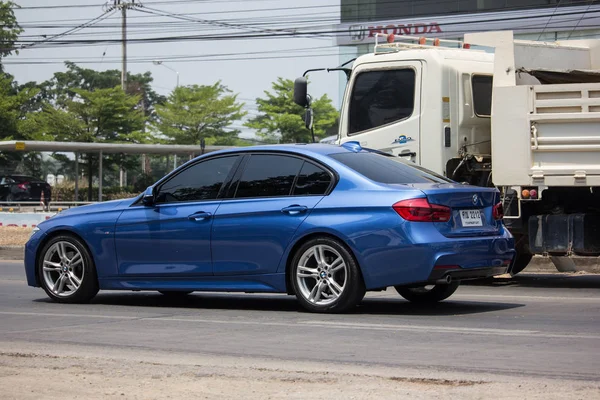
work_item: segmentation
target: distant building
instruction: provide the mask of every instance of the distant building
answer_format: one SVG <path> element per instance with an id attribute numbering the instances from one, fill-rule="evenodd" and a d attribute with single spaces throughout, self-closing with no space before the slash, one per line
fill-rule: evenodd
<path id="1" fill-rule="evenodd" d="M 383 0 L 341 0 L 341 23 L 335 27 L 336 34 L 335 44 L 346 47 L 342 49 L 341 64 L 355 57 L 372 51 L 376 33 L 394 33 L 397 37 L 402 35 L 435 37 L 451 39 L 460 39 L 464 33 L 499 30 L 514 30 L 517 39 L 555 41 L 553 40 L 595 38 L 600 37 L 600 5 L 590 1 L 574 0 Z"/>
<path id="2" fill-rule="evenodd" d="M 341 0 L 341 23 L 334 27 L 336 45 L 341 46 L 339 64 L 343 64 L 359 56 L 374 51 L 375 33 L 393 33 L 396 37 L 405 36 L 422 36 L 461 40 L 464 33 L 503 30 L 514 30 L 516 39 L 551 41 L 569 39 L 579 39 L 600 38 L 600 5 L 595 2 L 582 0 L 378 0 Z M 339 99 L 343 98 L 346 81 L 344 74 L 339 74 Z"/>

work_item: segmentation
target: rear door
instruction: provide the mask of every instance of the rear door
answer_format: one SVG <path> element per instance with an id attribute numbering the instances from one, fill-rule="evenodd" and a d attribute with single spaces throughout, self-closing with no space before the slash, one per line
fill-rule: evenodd
<path id="1" fill-rule="evenodd" d="M 345 104 L 349 104 L 342 117 L 342 142 L 349 141 L 359 141 L 362 146 L 378 149 L 384 152 L 388 152 L 420 164 L 420 134 L 422 63 L 418 61 L 399 61 L 393 62 L 363 64 L 355 69 L 349 85 L 350 89 L 346 95 Z"/>
<path id="2" fill-rule="evenodd" d="M 212 243 L 213 271 L 214 275 L 238 275 L 275 273 L 285 250 L 299 226 L 328 191 L 334 177 L 324 168 L 311 161 L 288 154 L 263 153 L 249 155 L 243 168 L 234 179 L 228 199 L 224 199 L 216 213 L 213 224 Z"/>

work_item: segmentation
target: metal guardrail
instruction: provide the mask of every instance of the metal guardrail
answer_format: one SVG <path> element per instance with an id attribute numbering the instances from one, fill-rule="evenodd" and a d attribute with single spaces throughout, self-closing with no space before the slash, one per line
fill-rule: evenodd
<path id="1" fill-rule="evenodd" d="M 24 208 L 33 209 L 34 212 L 62 211 L 62 209 L 97 203 L 98 202 L 74 201 L 51 201 L 47 204 L 42 205 L 39 201 L 13 201 L 9 202 L 5 201 L 0 201 L 0 212 L 2 211 L 21 212 Z"/>

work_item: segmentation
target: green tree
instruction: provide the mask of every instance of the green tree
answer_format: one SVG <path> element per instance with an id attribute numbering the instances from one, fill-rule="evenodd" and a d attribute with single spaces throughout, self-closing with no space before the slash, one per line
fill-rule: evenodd
<path id="1" fill-rule="evenodd" d="M 23 30 L 20 26 L 14 14 L 13 8 L 19 6 L 10 1 L 0 1 L 0 72 L 4 71 L 1 62 L 3 58 L 13 53 L 13 52 L 18 53 L 15 49 L 14 45 L 19 35 Z"/>
<path id="2" fill-rule="evenodd" d="M 279 77 L 272 85 L 273 92 L 265 91 L 266 98 L 257 98 L 256 100 L 260 114 L 246 122 L 245 126 L 256 129 L 258 134 L 264 141 L 288 143 L 305 143 L 312 142 L 311 132 L 305 127 L 303 118 L 305 110 L 293 102 L 293 81 Z M 312 101 L 314 116 L 313 124 L 316 140 L 325 137 L 337 123 L 338 113 L 326 94 L 319 98 Z"/>
<path id="3" fill-rule="evenodd" d="M 59 107 L 64 107 L 67 102 L 77 97 L 77 89 L 83 89 L 89 91 L 100 89 L 112 89 L 121 84 L 121 71 L 115 70 L 98 71 L 77 66 L 75 63 L 66 61 L 65 64 L 68 69 L 64 72 L 58 72 L 49 80 L 36 85 L 40 90 L 39 94 L 31 105 L 32 110 L 38 109 L 48 102 Z M 165 97 L 158 94 L 151 87 L 153 79 L 149 71 L 142 74 L 128 74 L 127 94 L 139 96 L 139 102 L 138 107 L 143 110 L 145 115 L 151 118 L 154 116 L 154 105 L 165 101 Z M 31 86 L 32 82 L 25 85 Z"/>
<path id="4" fill-rule="evenodd" d="M 234 129 L 227 129 L 233 122 L 241 119 L 246 113 L 242 111 L 243 103 L 237 102 L 237 95 L 232 93 L 227 87 L 218 82 L 213 85 L 202 85 L 182 86 L 175 89 L 169 96 L 164 104 L 156 106 L 157 120 L 154 127 L 158 132 L 166 137 L 168 142 L 179 144 L 192 144 L 199 145 L 204 138 L 207 144 L 219 144 L 224 145 L 233 144 L 237 138 L 239 131 Z"/>
<path id="5" fill-rule="evenodd" d="M 24 125 L 26 121 L 27 113 L 27 103 L 37 94 L 38 90 L 34 88 L 18 88 L 12 77 L 7 74 L 0 74 L 0 139 L 4 140 L 19 139 L 31 139 L 33 138 Z"/>
<path id="6" fill-rule="evenodd" d="M 31 100 L 27 106 L 32 115 L 40 114 L 33 125 L 46 129 L 35 129 L 39 139 L 43 136 L 66 141 L 90 141 L 68 113 L 66 115 L 57 112 L 50 115 L 51 111 L 49 107 L 64 111 L 74 109 L 73 101 L 82 102 L 80 89 L 91 93 L 102 90 L 117 90 L 121 82 L 121 72 L 115 69 L 100 71 L 81 67 L 71 62 L 65 62 L 66 67 L 65 71 L 55 73 L 51 79 L 42 83 L 28 82 L 20 88 L 39 88 L 39 93 Z M 158 94 L 152 89 L 153 78 L 150 72 L 140 74 L 128 74 L 127 94 L 136 98 L 138 102 L 134 108 L 146 116 L 146 120 L 152 120 L 155 116 L 154 108 L 155 104 L 164 101 L 165 97 Z M 134 182 L 141 174 L 142 168 L 139 155 L 112 154 L 103 156 L 103 182 L 110 185 L 119 183 L 119 170 L 125 170 Z M 147 129 L 145 122 L 141 128 L 127 133 L 127 130 L 132 128 L 126 124 L 121 125 L 122 129 L 104 137 L 100 136 L 97 140 L 110 141 L 157 142 L 152 136 L 144 133 Z M 70 174 L 73 170 L 73 163 L 69 158 L 53 155 L 63 166 L 65 171 Z M 102 126 L 109 127 L 112 120 L 115 124 L 120 125 L 119 119 L 107 114 Z M 92 155 L 85 155 L 82 160 L 93 163 L 87 166 L 95 170 L 97 158 Z"/>
<path id="7" fill-rule="evenodd" d="M 30 119 L 27 110 L 27 105 L 30 100 L 38 92 L 33 87 L 19 90 L 11 75 L 0 73 L 0 140 L 9 140 L 36 139 L 35 135 L 27 129 Z M 6 171 L 11 171 L 16 170 L 19 165 L 30 166 L 39 166 L 39 155 L 31 153 L 3 152 L 0 155 L 0 168 Z M 26 168 L 21 172 L 32 173 L 32 170 Z"/>
<path id="8" fill-rule="evenodd" d="M 61 141 L 94 142 L 121 142 L 144 143 L 149 141 L 147 133 L 143 132 L 146 118 L 139 107 L 140 97 L 125 94 L 119 86 L 112 88 L 95 90 L 73 89 L 74 97 L 65 101 L 63 107 L 57 107 L 50 104 L 44 105 L 41 111 L 32 114 L 28 128 L 31 133 L 40 137 L 46 137 Z M 96 164 L 95 155 L 89 153 L 83 157 L 88 167 L 88 199 L 92 198 L 92 177 L 94 173 Z M 109 160 L 109 164 L 119 163 L 118 159 Z"/>

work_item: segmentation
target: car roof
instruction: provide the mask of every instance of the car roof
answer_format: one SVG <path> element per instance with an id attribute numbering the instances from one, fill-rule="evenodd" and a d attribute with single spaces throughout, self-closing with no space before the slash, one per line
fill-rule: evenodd
<path id="1" fill-rule="evenodd" d="M 220 154 L 244 152 L 253 152 L 268 151 L 275 152 L 279 151 L 284 152 L 289 152 L 307 155 L 328 155 L 347 152 L 351 152 L 352 151 L 342 146 L 329 144 L 317 143 L 310 143 L 308 144 L 285 144 L 261 145 L 245 147 L 241 147 L 219 151 L 209 154 Z"/>

